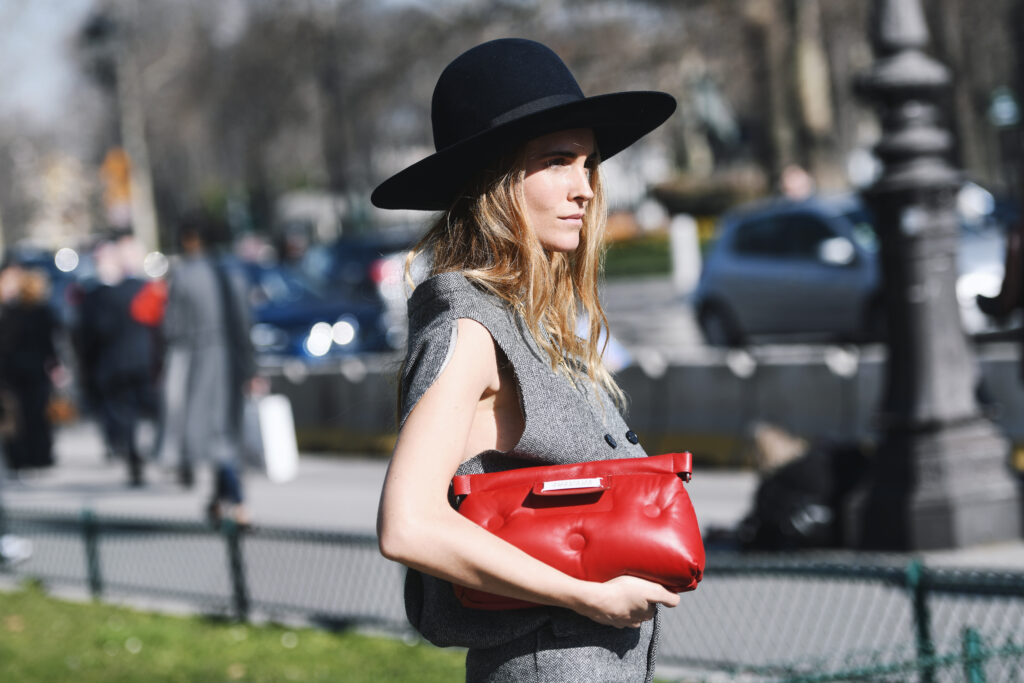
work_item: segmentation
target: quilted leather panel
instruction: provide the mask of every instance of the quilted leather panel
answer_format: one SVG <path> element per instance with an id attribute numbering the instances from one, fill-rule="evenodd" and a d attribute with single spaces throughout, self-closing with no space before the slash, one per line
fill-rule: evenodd
<path id="1" fill-rule="evenodd" d="M 657 582 L 676 592 L 693 591 L 702 577 L 705 559 L 696 516 L 673 453 L 651 458 L 607 461 L 568 466 L 528 468 L 508 472 L 468 476 L 469 481 L 457 483 L 456 490 L 469 490 L 458 512 L 538 559 L 577 578 L 602 582 L 626 574 Z M 571 489 L 560 495 L 539 495 L 534 492 L 535 483 L 553 475 L 560 479 L 581 478 L 600 470 L 613 471 L 608 489 L 574 494 Z M 533 605 L 458 586 L 455 591 L 464 605 L 483 609 L 508 609 Z"/>

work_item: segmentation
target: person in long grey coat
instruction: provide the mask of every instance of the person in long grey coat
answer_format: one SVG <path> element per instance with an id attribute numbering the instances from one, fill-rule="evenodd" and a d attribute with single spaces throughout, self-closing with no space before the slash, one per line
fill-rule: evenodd
<path id="1" fill-rule="evenodd" d="M 603 582 L 581 580 L 547 565 L 458 514 L 447 498 L 452 475 L 647 455 L 619 413 L 623 396 L 602 361 L 599 342 L 607 322 L 597 297 L 605 214 L 598 164 L 666 121 L 676 104 L 665 92 L 626 92 L 586 98 L 556 53 L 534 41 L 501 39 L 479 45 L 455 59 L 440 76 L 431 104 L 436 152 L 378 185 L 370 199 L 380 208 L 442 211 L 416 250 L 431 257 L 431 276 L 416 287 L 409 301 L 409 342 L 400 385 L 400 430 L 379 503 L 378 536 L 382 554 L 409 567 L 405 590 L 406 611 L 412 625 L 435 645 L 467 647 L 467 681 L 622 683 L 653 680 L 657 648 L 659 606 L 676 606 L 680 597 L 657 583 L 626 575 Z M 452 583 L 532 603 L 537 607 L 504 611 L 477 610 L 456 601 Z M 590 320 L 585 338 L 575 334 L 579 312 Z"/>
<path id="2" fill-rule="evenodd" d="M 221 257 L 210 248 L 223 240 L 227 232 L 222 223 L 205 213 L 197 211 L 189 214 L 179 223 L 179 238 L 183 251 L 170 276 L 163 329 L 167 352 L 165 368 L 163 448 L 178 452 L 181 483 L 191 486 L 193 465 L 202 462 L 213 464 L 214 484 L 206 511 L 213 522 L 230 513 L 238 523 L 247 523 L 240 473 L 241 423 L 244 393 L 256 374 L 253 352 L 249 338 L 250 318 L 243 283 L 227 269 Z"/>

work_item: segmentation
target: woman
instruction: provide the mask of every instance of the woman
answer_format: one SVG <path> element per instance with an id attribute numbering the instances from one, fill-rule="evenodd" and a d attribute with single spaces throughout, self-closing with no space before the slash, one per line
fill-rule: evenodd
<path id="1" fill-rule="evenodd" d="M 170 277 L 163 328 L 167 351 L 164 385 L 164 414 L 162 422 L 161 460 L 178 462 L 180 480 L 186 487 L 193 484 L 193 464 L 205 460 L 213 465 L 213 485 L 206 511 L 208 519 L 217 525 L 225 516 L 244 526 L 250 521 L 244 502 L 239 466 L 241 443 L 241 426 L 244 392 L 256 390 L 260 386 L 249 336 L 249 312 L 243 283 L 232 277 L 216 252 L 217 246 L 229 238 L 227 225 L 199 209 L 185 215 L 179 223 L 179 238 L 183 252 Z"/>
<path id="2" fill-rule="evenodd" d="M 52 467 L 53 463 L 53 430 L 47 410 L 53 390 L 53 378 L 62 371 L 54 339 L 60 326 L 48 303 L 50 283 L 44 272 L 15 265 L 6 266 L 0 288 L 4 291 L 0 319 L 0 384 L 14 401 L 4 401 L 7 411 L 14 412 L 12 433 L 7 435 L 3 449 L 7 467 L 15 474 L 22 470 Z"/>
<path id="3" fill-rule="evenodd" d="M 601 583 L 577 580 L 537 560 L 461 517 L 448 503 L 451 476 L 520 467 L 647 455 L 618 412 L 621 394 L 602 365 L 597 341 L 607 322 L 596 295 L 605 215 L 598 163 L 657 127 L 674 111 L 675 101 L 665 93 L 633 92 L 585 98 L 567 68 L 551 50 L 530 40 L 502 39 L 476 46 L 453 61 L 440 76 L 431 104 L 436 153 L 386 180 L 373 193 L 372 202 L 383 208 L 443 211 L 418 247 L 432 258 L 430 278 L 416 287 L 409 302 L 410 336 L 400 387 L 400 432 L 382 492 L 377 530 L 383 555 L 409 566 L 405 600 L 409 620 L 431 643 L 467 647 L 467 681 L 639 681 L 653 678 L 658 604 L 674 606 L 679 597 L 656 584 L 628 576 Z M 539 604 L 523 610 L 487 611 L 465 608 L 455 599 L 451 582 Z M 591 320 L 587 340 L 574 334 L 578 312 Z"/>

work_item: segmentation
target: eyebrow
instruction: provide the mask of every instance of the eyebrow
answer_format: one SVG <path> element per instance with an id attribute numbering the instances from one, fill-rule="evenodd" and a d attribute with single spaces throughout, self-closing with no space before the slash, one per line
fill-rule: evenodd
<path id="1" fill-rule="evenodd" d="M 556 149 L 552 150 L 543 151 L 533 156 L 533 158 L 540 159 L 545 159 L 555 157 L 567 157 L 574 158 L 580 156 L 579 152 L 571 150 Z M 591 163 L 598 160 L 598 155 L 597 151 L 595 151 L 586 156 L 587 163 Z"/>

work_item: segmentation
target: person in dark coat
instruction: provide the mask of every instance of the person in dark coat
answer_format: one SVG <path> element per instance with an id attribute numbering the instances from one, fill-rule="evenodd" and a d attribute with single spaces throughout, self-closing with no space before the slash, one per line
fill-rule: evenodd
<path id="1" fill-rule="evenodd" d="M 18 265 L 9 265 L 4 270 L 2 290 L 4 295 L 0 315 L 0 384 L 9 400 L 4 401 L 6 411 L 13 411 L 13 427 L 4 438 L 4 454 L 7 466 L 12 472 L 52 466 L 54 462 L 52 450 L 53 434 L 47 411 L 53 388 L 51 377 L 60 366 L 54 340 L 59 327 L 56 317 L 47 302 L 48 282 L 46 275 L 36 270 L 27 270 Z"/>
<path id="2" fill-rule="evenodd" d="M 1017 188 L 1016 196 L 1017 210 L 1014 222 L 1010 224 L 1007 234 L 1004 261 L 1004 274 L 999 293 L 993 297 L 977 294 L 976 301 L 980 310 L 997 321 L 1003 323 L 1018 310 L 1024 309 L 1024 130 L 1018 128 L 1013 140 L 1011 153 L 1016 160 Z M 1013 7 L 1010 25 L 1013 29 L 1016 48 L 1016 67 L 1018 92 L 1024 92 L 1024 2 L 1019 2 Z M 1024 324 L 1016 332 L 1020 349 L 1018 370 L 1020 382 L 1024 383 Z"/>
<path id="3" fill-rule="evenodd" d="M 143 462 L 136 436 L 137 426 L 142 418 L 155 413 L 159 322 L 136 314 L 139 301 L 144 298 L 151 283 L 124 259 L 131 251 L 125 242 L 134 242 L 132 235 L 114 235 L 97 249 L 97 257 L 106 250 L 101 259 L 109 259 L 108 273 L 83 293 L 80 308 L 78 339 L 82 363 L 92 394 L 94 407 L 99 416 L 110 455 L 127 462 L 129 486 L 140 486 L 144 483 Z"/>
<path id="4" fill-rule="evenodd" d="M 1024 217 L 1020 217 L 1007 234 L 1004 264 L 1004 275 L 999 293 L 994 298 L 979 294 L 976 298 L 979 309 L 987 315 L 1000 322 L 1004 323 L 1016 310 L 1024 309 Z M 1019 378 L 1024 384 L 1024 326 L 1016 332 L 1021 349 L 1019 357 Z"/>

